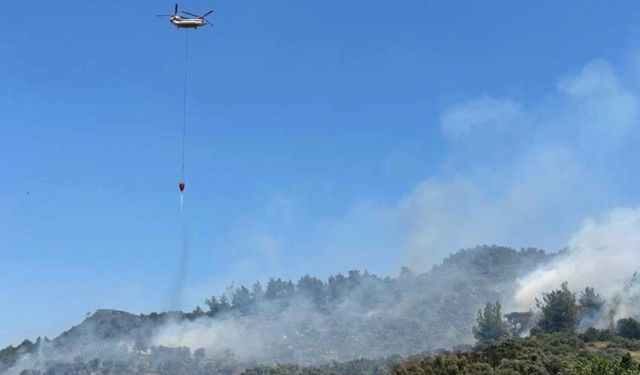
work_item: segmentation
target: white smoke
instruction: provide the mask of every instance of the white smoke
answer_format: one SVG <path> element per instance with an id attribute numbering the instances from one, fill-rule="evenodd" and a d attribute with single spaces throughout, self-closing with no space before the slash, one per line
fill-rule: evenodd
<path id="1" fill-rule="evenodd" d="M 283 312 L 275 314 L 277 307 L 268 303 L 262 303 L 262 312 L 245 316 L 238 314 L 228 314 L 213 318 L 204 317 L 193 321 L 174 321 L 160 328 L 151 341 L 154 346 L 178 347 L 185 346 L 192 348 L 204 348 L 209 357 L 214 357 L 222 356 L 226 353 L 233 353 L 234 359 L 244 363 L 276 363 L 281 362 L 310 364 L 313 358 L 308 354 L 302 355 L 301 351 L 293 350 L 293 345 L 298 337 L 302 335 L 301 330 L 309 331 L 316 330 L 320 333 L 327 330 L 321 317 L 308 301 L 301 299 L 294 302 Z"/>
<path id="2" fill-rule="evenodd" d="M 405 228 L 402 234 L 408 264 L 417 271 L 425 270 L 453 251 L 483 243 L 497 243 L 516 247 L 531 246 L 553 249 L 569 246 L 569 252 L 550 265 L 523 278 L 515 298 L 521 308 L 528 308 L 541 293 L 556 288 L 566 280 L 574 291 L 591 285 L 606 297 L 616 297 L 619 314 L 635 314 L 630 299 L 620 294 L 625 283 L 637 268 L 640 245 L 640 209 L 618 209 L 598 219 L 583 220 L 606 211 L 618 201 L 614 184 L 633 167 L 628 153 L 636 149 L 628 144 L 638 138 L 639 97 L 623 85 L 612 67 L 600 60 L 588 64 L 578 73 L 561 79 L 556 90 L 532 105 L 526 105 L 513 98 L 482 96 L 449 108 L 441 117 L 441 129 L 450 146 L 450 158 L 443 164 L 441 173 L 419 184 L 395 205 L 355 212 L 346 223 L 364 223 L 365 231 L 351 225 L 339 226 L 345 232 L 356 233 L 360 242 L 368 231 L 377 235 L 388 227 Z M 246 319 L 234 315 L 170 323 L 155 333 L 152 344 L 172 347 L 183 346 L 208 349 L 208 355 L 218 355 L 229 349 L 242 361 L 277 361 L 303 363 L 313 358 L 336 359 L 382 356 L 415 349 L 418 345 L 400 341 L 409 335 L 373 338 L 385 342 L 375 347 L 368 335 L 377 329 L 376 314 L 403 315 L 400 311 L 359 311 L 346 304 L 331 314 L 343 320 L 334 321 L 318 314 L 303 301 L 298 301 L 274 319 L 268 307 L 258 315 L 261 319 Z M 277 237 L 257 236 L 265 249 L 266 258 L 277 258 L 279 241 Z M 347 345 L 334 345 L 341 334 L 348 334 Z M 393 332 L 416 331 L 413 324 Z M 323 257 L 334 264 L 336 258 L 317 252 Z M 429 328 L 438 327 L 439 322 L 425 321 Z M 307 338 L 313 341 L 304 346 L 298 344 Z M 430 285 L 436 291 L 442 285 Z M 428 292 L 420 289 L 420 297 Z M 389 343 L 397 337 L 399 343 Z"/>
<path id="3" fill-rule="evenodd" d="M 268 346 L 266 340 L 262 337 L 260 328 L 248 326 L 249 321 L 240 321 L 231 319 L 213 319 L 203 318 L 190 322 L 174 322 L 162 327 L 153 340 L 153 344 L 157 346 L 176 347 L 186 346 L 192 348 L 205 348 L 208 353 L 217 353 L 231 350 L 239 361 L 247 362 L 254 359 L 264 359 L 263 353 Z"/>
<path id="4" fill-rule="evenodd" d="M 453 251 L 483 243 L 496 243 L 513 247 L 530 246 L 554 250 L 564 247 L 568 238 L 576 231 L 584 218 L 602 213 L 621 203 L 618 198 L 619 180 L 625 180 L 632 165 L 629 155 L 635 151 L 632 140 L 637 139 L 640 108 L 638 95 L 623 85 L 615 70 L 604 61 L 597 60 L 589 63 L 576 74 L 560 79 L 555 91 L 527 106 L 510 97 L 498 98 L 484 95 L 451 107 L 441 117 L 442 132 L 450 147 L 450 157 L 443 165 L 441 173 L 421 183 L 399 203 L 397 211 L 402 223 L 401 227 L 407 228 L 405 244 L 408 264 L 422 271 Z"/>
<path id="5" fill-rule="evenodd" d="M 604 296 L 613 296 L 637 266 L 633 252 L 640 243 L 640 235 L 627 235 L 633 232 L 640 233 L 639 210 L 618 210 L 599 220 L 589 220 L 580 227 L 584 218 L 606 212 L 617 199 L 610 183 L 621 177 L 609 169 L 611 165 L 623 166 L 627 163 L 626 142 L 634 138 L 639 118 L 639 98 L 625 87 L 612 67 L 602 61 L 593 61 L 575 74 L 562 78 L 553 92 L 532 105 L 526 105 L 512 98 L 498 98 L 484 95 L 452 107 L 441 116 L 441 129 L 451 148 L 451 157 L 443 165 L 441 173 L 419 184 L 394 206 L 365 211 L 367 220 L 356 215 L 345 222 L 366 224 L 345 226 L 349 233 L 379 233 L 389 227 L 401 228 L 407 264 L 417 271 L 425 270 L 455 250 L 485 243 L 497 243 L 513 247 L 530 246 L 557 250 L 568 245 L 572 251 L 552 265 L 522 279 L 516 298 L 520 308 L 528 308 L 542 292 L 556 288 L 567 279 L 573 289 L 595 286 Z M 167 326 L 155 336 L 155 345 L 203 347 L 214 353 L 228 347 L 244 360 L 282 359 L 284 354 L 268 351 L 297 335 L 296 324 L 279 327 L 279 321 L 250 322 L 232 317 L 213 320 L 207 319 Z M 301 307 L 286 313 L 286 324 L 301 316 L 300 324 L 323 333 L 329 332 L 326 321 Z M 295 363 L 298 359 L 294 349 L 289 355 Z M 363 318 L 344 310 L 344 316 Z M 370 344 L 368 356 L 388 353 L 373 353 Z M 385 220 L 370 220 L 371 216 Z"/>
<path id="6" fill-rule="evenodd" d="M 625 286 L 635 272 L 640 269 L 640 207 L 636 208 L 622 208 L 616 209 L 598 219 L 588 218 L 579 230 L 569 241 L 567 253 L 543 268 L 535 271 L 519 281 L 519 288 L 515 297 L 520 309 L 526 309 L 532 307 L 535 298 L 548 291 L 558 288 L 562 282 L 567 281 L 572 290 L 582 290 L 586 287 L 592 287 L 609 301 L 617 300 L 616 319 L 631 316 L 637 316 L 640 311 L 640 306 L 628 306 L 624 301 Z"/>

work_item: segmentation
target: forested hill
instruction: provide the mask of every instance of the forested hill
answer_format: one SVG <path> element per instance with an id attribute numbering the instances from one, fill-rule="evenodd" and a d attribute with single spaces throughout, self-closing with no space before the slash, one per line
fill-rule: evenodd
<path id="1" fill-rule="evenodd" d="M 365 272 L 351 271 L 346 275 L 337 274 L 325 281 L 306 275 L 296 282 L 273 278 L 264 283 L 237 287 L 222 296 L 213 296 L 191 312 L 156 313 L 136 315 L 109 310 L 99 310 L 77 326 L 51 340 L 26 341 L 16 347 L 10 346 L 0 352 L 0 370 L 13 367 L 12 371 L 29 368 L 45 369 L 57 364 L 99 362 L 119 363 L 123 366 L 160 366 L 164 359 L 184 356 L 197 357 L 215 368 L 243 368 L 265 364 L 290 363 L 301 365 L 320 365 L 334 361 L 346 361 L 361 358 L 376 358 L 397 355 L 405 356 L 473 342 L 471 331 L 478 309 L 488 301 L 504 300 L 514 292 L 516 278 L 533 270 L 553 257 L 538 249 L 517 250 L 496 246 L 482 246 L 455 253 L 426 273 L 416 274 L 405 267 L 397 277 L 381 277 Z"/>

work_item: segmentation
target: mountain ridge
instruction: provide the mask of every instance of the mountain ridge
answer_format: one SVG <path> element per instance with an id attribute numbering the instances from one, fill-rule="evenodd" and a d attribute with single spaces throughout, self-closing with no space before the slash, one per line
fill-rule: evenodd
<path id="1" fill-rule="evenodd" d="M 551 260 L 556 255 L 530 248 L 517 250 L 507 247 L 483 245 L 454 253 L 425 273 L 416 274 L 404 267 L 397 277 L 379 277 L 367 272 L 351 271 L 346 275 L 336 274 L 325 281 L 307 275 L 294 282 L 277 278 L 270 279 L 263 288 L 259 282 L 251 287 L 241 286 L 224 295 L 207 299 L 208 311 L 197 307 L 191 312 L 165 312 L 138 315 L 119 310 L 101 309 L 52 340 L 26 341 L 16 347 L 11 346 L 0 351 L 0 365 L 9 368 L 23 359 L 27 366 L 44 366 L 43 358 L 51 362 L 127 359 L 134 362 L 145 363 L 147 356 L 163 347 L 165 354 L 188 346 L 189 356 L 203 348 L 206 358 L 213 363 L 233 362 L 245 367 L 260 364 L 295 363 L 303 365 L 317 365 L 334 361 L 347 361 L 365 357 L 380 358 L 399 354 L 404 356 L 472 342 L 470 328 L 478 308 L 488 301 L 504 299 L 514 289 L 517 276 L 529 272 Z M 244 341 L 253 343 L 253 352 L 246 350 Z M 238 336 L 237 343 L 230 338 Z"/>

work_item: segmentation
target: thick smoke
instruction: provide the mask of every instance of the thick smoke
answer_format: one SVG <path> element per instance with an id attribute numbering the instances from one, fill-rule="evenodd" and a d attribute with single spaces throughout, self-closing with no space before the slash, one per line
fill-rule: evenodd
<path id="1" fill-rule="evenodd" d="M 527 108 L 510 100 L 504 100 L 501 107 L 497 101 L 485 98 L 456 108 L 443 117 L 443 129 L 458 143 L 469 142 L 469 134 L 496 136 L 501 135 L 518 140 L 505 147 L 512 162 L 494 171 L 485 168 L 486 176 L 477 174 L 467 182 L 467 194 L 456 198 L 470 206 L 465 209 L 472 213 L 461 221 L 465 232 L 472 233 L 473 239 L 511 244 L 517 241 L 550 249 L 567 248 L 553 263 L 521 278 L 513 307 L 523 309 L 534 307 L 536 297 L 547 291 L 558 288 L 565 280 L 575 292 L 591 286 L 610 302 L 599 318 L 601 326 L 610 326 L 611 322 L 625 316 L 637 316 L 640 311 L 632 306 L 636 287 L 628 282 L 640 266 L 636 256 L 640 246 L 640 214 L 637 208 L 611 208 L 629 203 L 628 193 L 635 182 L 629 178 L 629 171 L 633 170 L 639 134 L 640 114 L 639 97 L 605 61 L 595 61 L 586 65 L 580 72 L 560 80 L 556 91 L 536 107 Z M 470 145 L 486 152 L 488 143 L 481 138 L 478 146 Z M 502 181 L 498 189 L 493 189 L 487 181 Z M 469 120 L 471 112 L 478 114 L 475 122 Z M 481 133 L 473 133 L 470 123 Z M 414 253 L 419 253 L 420 246 L 415 247 Z M 481 199 L 463 199 L 477 196 Z"/>
<path id="2" fill-rule="evenodd" d="M 633 275 L 640 267 L 640 208 L 619 208 L 598 219 L 589 219 L 584 222 L 581 229 L 570 239 L 566 253 L 548 265 L 533 272 L 520 280 L 516 300 L 520 308 L 529 308 L 541 293 L 557 288 L 562 282 L 567 281 L 572 289 L 581 290 L 587 287 L 594 287 L 609 303 L 609 312 L 602 324 L 608 324 L 620 318 L 640 316 L 640 306 L 637 299 L 638 285 L 630 283 Z"/>
<path id="3" fill-rule="evenodd" d="M 447 322 L 442 313 L 442 292 L 451 290 L 446 286 L 434 283 L 429 286 L 441 290 L 436 293 L 424 293 L 410 282 L 404 283 L 402 293 L 392 287 L 384 288 L 379 282 L 365 283 L 350 291 L 343 301 L 332 305 L 326 309 L 319 309 L 311 298 L 302 296 L 289 301 L 264 301 L 257 304 L 248 314 L 234 313 L 222 314 L 214 318 L 204 317 L 191 321 L 175 321 L 160 328 L 153 336 L 152 344 L 158 346 L 204 348 L 210 358 L 220 358 L 232 352 L 235 359 L 243 363 L 293 363 L 305 365 L 312 365 L 363 358 L 379 358 L 398 354 L 406 355 L 473 342 L 468 329 L 458 330 L 450 326 L 454 321 L 464 327 L 472 324 L 479 301 L 464 301 L 469 305 L 459 312 L 462 316 Z M 492 297 L 499 296 L 499 291 L 495 290 L 487 294 Z M 458 273 L 457 280 L 464 279 Z"/>
<path id="4" fill-rule="evenodd" d="M 292 299 L 261 299 L 245 312 L 239 311 L 188 321 L 176 321 L 162 327 L 153 335 L 152 345 L 175 347 L 205 347 L 208 356 L 215 358 L 232 352 L 236 359 L 246 363 L 293 363 L 310 365 L 361 358 L 374 358 L 395 355 L 409 355 L 474 342 L 470 328 L 475 320 L 477 311 L 486 301 L 509 300 L 515 291 L 517 276 L 532 270 L 548 261 L 549 256 L 540 251 L 531 249 L 520 252 L 500 247 L 483 247 L 470 251 L 463 251 L 447 259 L 428 273 L 417 275 L 405 269 L 398 278 L 381 278 L 352 271 L 347 278 L 338 277 L 323 285 L 317 280 L 301 279 Z M 314 285 L 309 290 L 303 285 Z"/>

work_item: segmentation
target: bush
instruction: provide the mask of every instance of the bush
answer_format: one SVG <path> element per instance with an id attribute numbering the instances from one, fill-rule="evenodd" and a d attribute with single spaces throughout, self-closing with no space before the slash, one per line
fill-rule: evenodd
<path id="1" fill-rule="evenodd" d="M 640 339 L 640 323 L 632 318 L 625 318 L 621 319 L 617 322 L 616 329 L 618 334 L 623 337 L 631 339 Z"/>

